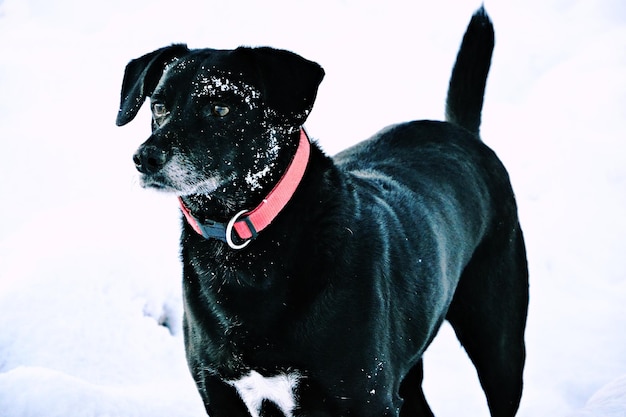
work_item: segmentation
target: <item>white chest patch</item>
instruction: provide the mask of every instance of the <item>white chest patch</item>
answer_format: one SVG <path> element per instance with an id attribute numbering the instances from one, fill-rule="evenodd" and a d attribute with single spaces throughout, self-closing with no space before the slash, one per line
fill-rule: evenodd
<path id="1" fill-rule="evenodd" d="M 292 417 L 294 409 L 296 405 L 295 390 L 298 384 L 300 377 L 298 373 L 281 374 L 271 377 L 264 377 L 259 373 L 253 370 L 249 374 L 236 381 L 227 382 L 235 388 L 247 407 L 252 417 L 259 417 L 263 400 L 267 400 L 273 402 L 283 413 L 287 417 Z"/>

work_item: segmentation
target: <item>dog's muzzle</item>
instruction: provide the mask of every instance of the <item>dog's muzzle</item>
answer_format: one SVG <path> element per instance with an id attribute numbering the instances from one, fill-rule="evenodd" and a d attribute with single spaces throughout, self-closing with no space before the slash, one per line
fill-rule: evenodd
<path id="1" fill-rule="evenodd" d="M 161 170 L 168 160 L 169 156 L 167 152 L 153 145 L 142 145 L 133 156 L 133 160 L 138 171 L 143 174 L 152 174 Z"/>

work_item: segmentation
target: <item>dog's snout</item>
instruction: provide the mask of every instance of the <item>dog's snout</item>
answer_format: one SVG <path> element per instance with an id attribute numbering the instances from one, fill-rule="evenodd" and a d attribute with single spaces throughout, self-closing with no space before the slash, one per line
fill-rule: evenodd
<path id="1" fill-rule="evenodd" d="M 155 173 L 163 167 L 167 161 L 168 157 L 167 152 L 154 146 L 141 146 L 133 156 L 133 160 L 138 171 L 145 174 Z"/>

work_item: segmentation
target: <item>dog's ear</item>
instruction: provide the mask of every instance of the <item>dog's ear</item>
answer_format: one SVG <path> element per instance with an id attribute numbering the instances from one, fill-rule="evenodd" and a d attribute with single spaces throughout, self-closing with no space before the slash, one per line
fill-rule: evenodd
<path id="1" fill-rule="evenodd" d="M 324 70 L 316 63 L 289 51 L 263 47 L 256 48 L 240 47 L 235 50 L 234 54 L 242 56 L 258 71 L 259 83 L 263 99 L 267 106 L 277 112 L 279 117 L 284 117 L 289 122 L 299 127 L 303 124 L 312 108 L 316 97 L 318 88 L 324 76 Z"/>
<path id="2" fill-rule="evenodd" d="M 156 50 L 141 57 L 133 60 L 126 66 L 121 93 L 121 100 L 116 122 L 117 126 L 122 126 L 133 120 L 146 98 L 152 94 L 158 83 L 167 64 L 173 60 L 181 57 L 187 54 L 189 50 L 185 44 L 176 44 Z"/>

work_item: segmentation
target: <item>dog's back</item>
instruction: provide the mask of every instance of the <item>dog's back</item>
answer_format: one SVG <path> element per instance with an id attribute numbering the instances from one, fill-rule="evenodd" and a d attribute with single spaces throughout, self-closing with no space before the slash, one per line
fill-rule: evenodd
<path id="1" fill-rule="evenodd" d="M 494 43 L 493 27 L 482 7 L 473 17 L 466 33 L 451 77 L 446 106 L 446 122 L 418 121 L 391 126 L 370 139 L 337 155 L 334 160 L 350 176 L 364 224 L 356 224 L 353 229 L 367 231 L 355 237 L 363 243 L 352 250 L 385 255 L 365 257 L 358 269 L 383 271 L 380 286 L 392 294 L 391 299 L 405 307 L 404 312 L 383 325 L 430 334 L 421 350 L 426 348 L 444 317 L 449 321 L 476 367 L 493 416 L 515 415 L 522 393 L 522 372 L 525 360 L 524 335 L 528 297 L 528 273 L 522 232 L 518 224 L 516 203 L 506 170 L 495 154 L 478 138 L 484 92 Z M 409 370 L 400 390 L 405 402 L 403 408 L 417 410 L 417 415 L 431 415 L 420 387 L 422 371 L 421 361 Z M 401 343 L 396 343 L 392 355 L 403 355 Z M 414 323 L 416 317 L 428 317 L 431 321 Z"/>

